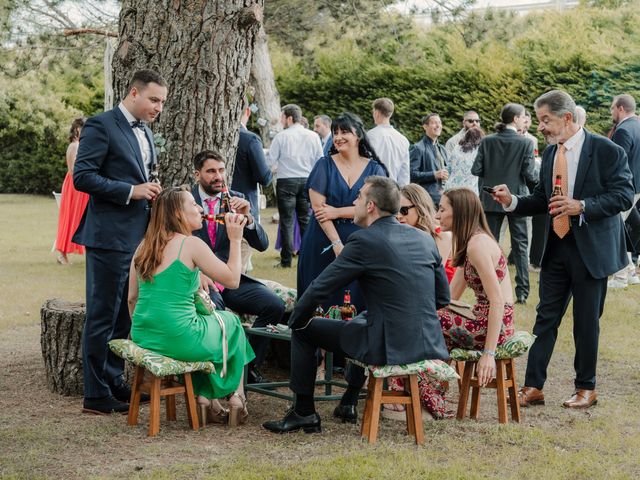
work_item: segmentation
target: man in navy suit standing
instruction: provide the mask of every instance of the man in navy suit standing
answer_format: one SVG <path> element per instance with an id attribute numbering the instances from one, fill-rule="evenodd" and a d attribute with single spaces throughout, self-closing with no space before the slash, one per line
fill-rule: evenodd
<path id="1" fill-rule="evenodd" d="M 620 213 L 630 208 L 633 197 L 632 177 L 624 150 L 606 138 L 588 132 L 575 122 L 575 102 L 565 91 L 553 90 L 539 97 L 534 104 L 540 130 L 549 146 L 544 151 L 538 184 L 530 195 L 513 196 L 506 185 L 498 185 L 492 195 L 507 211 L 526 216 L 547 213 L 545 247 L 541 262 L 539 293 L 540 300 L 533 332 L 537 337 L 529 353 L 524 385 L 519 392 L 520 406 L 544 404 L 543 387 L 547 377 L 547 367 L 552 354 L 559 326 L 571 298 L 573 296 L 573 331 L 576 350 L 574 362 L 575 374 L 573 395 L 562 404 L 567 408 L 588 408 L 596 403 L 596 373 L 599 333 L 599 320 L 603 312 L 607 288 L 607 276 L 621 269 L 627 262 L 624 229 Z M 551 196 L 558 174 L 563 193 Z"/>
<path id="2" fill-rule="evenodd" d="M 278 296 L 262 283 L 243 274 L 237 289 L 225 289 L 220 284 L 210 289 L 212 299 L 220 309 L 227 307 L 240 314 L 257 315 L 253 327 L 264 327 L 270 324 L 279 324 L 284 314 L 284 303 Z M 195 155 L 194 160 L 195 176 L 196 182 L 192 190 L 195 201 L 202 206 L 205 214 L 215 214 L 219 212 L 222 188 L 226 180 L 226 163 L 223 157 L 215 151 L 205 150 Z M 232 209 L 249 217 L 242 238 L 247 241 L 250 247 L 262 252 L 268 248 L 269 242 L 268 237 L 261 224 L 252 217 L 249 203 L 240 192 L 230 191 L 230 204 Z M 193 234 L 201 238 L 224 263 L 228 260 L 230 245 L 224 226 L 214 221 L 206 221 L 202 228 Z M 268 381 L 262 377 L 258 368 L 265 358 L 269 339 L 264 337 L 252 336 L 250 342 L 256 356 L 249 366 L 247 383 L 262 383 Z"/>
<path id="3" fill-rule="evenodd" d="M 86 316 L 82 344 L 83 354 L 84 400 L 83 411 L 98 414 L 127 411 L 131 391 L 123 379 L 124 362 L 109 351 L 107 342 L 115 338 L 127 338 L 131 324 L 127 301 L 128 275 L 133 254 L 144 235 L 149 221 L 150 203 L 161 190 L 161 185 L 150 181 L 150 174 L 155 171 L 156 157 L 152 133 L 147 124 L 153 122 L 162 111 L 167 95 L 167 83 L 157 72 L 150 70 L 139 70 L 132 76 L 127 97 L 115 108 L 89 119 L 82 130 L 73 179 L 76 189 L 90 194 L 90 201 L 72 241 L 86 246 Z"/>

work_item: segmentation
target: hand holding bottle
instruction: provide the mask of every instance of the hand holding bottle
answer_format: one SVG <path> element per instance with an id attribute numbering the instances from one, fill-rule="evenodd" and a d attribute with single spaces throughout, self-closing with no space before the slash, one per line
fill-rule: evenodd
<path id="1" fill-rule="evenodd" d="M 246 225 L 247 220 L 245 215 L 239 214 L 230 213 L 226 213 L 224 219 L 225 224 L 226 228 L 226 232 L 230 242 L 238 242 L 242 239 L 244 226 Z"/>

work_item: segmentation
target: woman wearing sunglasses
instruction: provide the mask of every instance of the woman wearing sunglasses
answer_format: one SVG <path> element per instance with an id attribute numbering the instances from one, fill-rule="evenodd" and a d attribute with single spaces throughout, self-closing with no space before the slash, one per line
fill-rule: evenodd
<path id="1" fill-rule="evenodd" d="M 401 190 L 401 204 L 397 218 L 400 223 L 406 224 L 424 231 L 434 237 L 439 252 L 444 264 L 448 280 L 451 282 L 456 268 L 451 266 L 450 255 L 452 247 L 452 237 L 450 232 L 442 232 L 435 219 L 435 206 L 429 194 L 419 184 L 411 184 L 404 186 Z"/>
<path id="2" fill-rule="evenodd" d="M 450 282 L 455 272 L 455 268 L 451 266 L 450 254 L 452 246 L 452 236 L 450 232 L 442 232 L 435 219 L 435 208 L 431 198 L 424 188 L 417 184 L 410 184 L 401 188 L 401 199 L 399 212 L 397 216 L 399 222 L 420 229 L 431 235 L 435 239 L 438 250 L 445 266 L 445 271 Z M 441 419 L 451 417 L 452 413 L 446 411 L 445 390 L 442 384 L 420 373 L 418 382 L 422 409 L 435 419 Z M 401 420 L 405 419 L 404 407 L 400 405 L 385 405 L 382 415 L 386 418 Z M 403 391 L 403 381 L 395 377 L 388 379 L 389 389 Z"/>

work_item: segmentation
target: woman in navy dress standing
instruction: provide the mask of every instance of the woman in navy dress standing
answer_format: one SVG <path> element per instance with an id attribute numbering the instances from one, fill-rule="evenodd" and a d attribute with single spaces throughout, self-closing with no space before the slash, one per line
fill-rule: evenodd
<path id="1" fill-rule="evenodd" d="M 297 274 L 297 286 L 298 298 L 302 295 L 309 285 L 341 252 L 350 234 L 360 228 L 353 223 L 354 209 L 353 203 L 364 183 L 364 179 L 371 175 L 388 176 L 388 172 L 372 148 L 366 135 L 362 121 L 354 114 L 345 111 L 332 122 L 333 146 L 328 155 L 318 160 L 308 178 L 306 186 L 314 215 L 311 219 L 303 237 L 299 258 Z M 351 301 L 359 313 L 366 306 L 355 282 L 348 287 L 351 291 Z M 322 305 L 325 310 L 332 305 L 340 305 L 343 301 L 343 290 L 338 290 Z"/>

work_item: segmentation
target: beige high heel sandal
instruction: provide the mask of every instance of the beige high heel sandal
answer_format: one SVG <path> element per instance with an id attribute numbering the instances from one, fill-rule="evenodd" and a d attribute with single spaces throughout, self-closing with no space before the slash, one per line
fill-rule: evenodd
<path id="1" fill-rule="evenodd" d="M 242 404 L 241 406 L 235 405 L 230 405 L 229 416 L 229 426 L 237 427 L 237 426 L 245 424 L 247 422 L 249 415 L 246 405 L 246 398 L 242 396 L 236 392 L 235 392 L 229 396 L 229 400 L 233 397 L 237 397 Z"/>
<path id="2" fill-rule="evenodd" d="M 197 413 L 200 424 L 203 427 L 210 423 L 221 424 L 226 425 L 229 420 L 229 411 L 223 407 L 220 406 L 220 410 L 214 410 L 213 401 L 207 401 L 207 403 L 202 403 L 199 399 L 197 402 Z"/>

